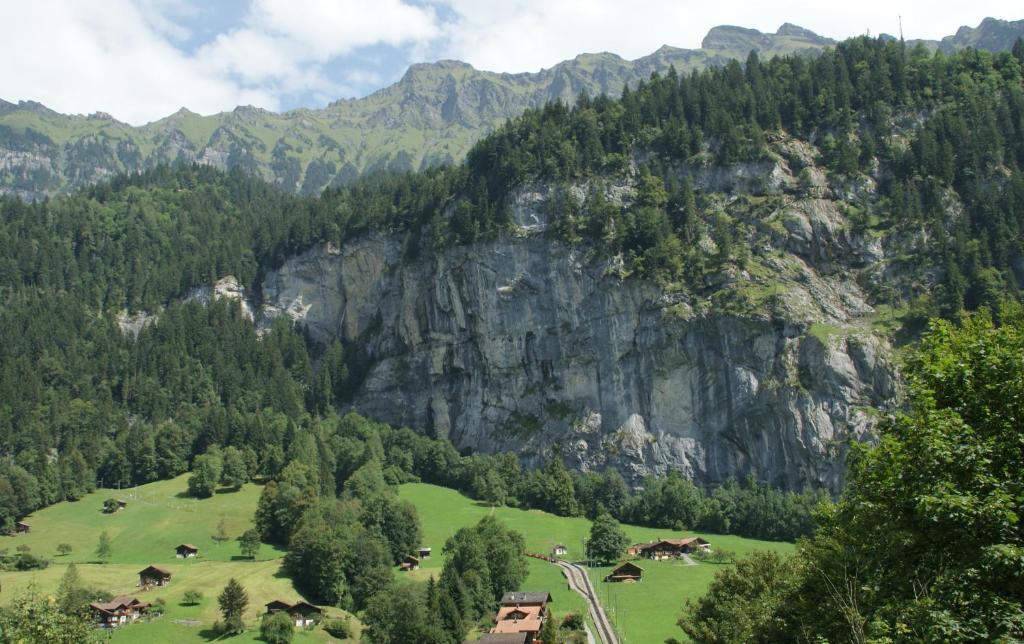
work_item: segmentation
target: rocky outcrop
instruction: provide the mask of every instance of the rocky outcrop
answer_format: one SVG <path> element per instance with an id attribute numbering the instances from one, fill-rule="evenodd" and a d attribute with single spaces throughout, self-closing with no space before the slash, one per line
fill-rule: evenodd
<path id="1" fill-rule="evenodd" d="M 594 257 L 536 234 L 504 237 L 491 243 L 449 249 L 411 265 L 402 261 L 400 239 L 374 236 L 338 248 L 315 247 L 267 275 L 262 287 L 261 324 L 283 314 L 307 326 L 313 337 L 324 342 L 336 339 L 358 349 L 370 365 L 351 404 L 361 412 L 392 423 L 409 425 L 451 439 L 458 448 L 483 451 L 514 450 L 533 463 L 557 450 L 568 463 L 582 470 L 614 466 L 634 481 L 647 474 L 678 470 L 704 484 L 752 473 L 777 485 L 795 489 L 810 485 L 838 491 L 843 483 L 843 457 L 850 442 L 869 439 L 873 423 L 871 410 L 891 398 L 895 384 L 888 342 L 862 329 L 861 321 L 872 312 L 846 277 L 816 276 L 820 294 L 813 283 L 791 285 L 792 296 L 805 302 L 790 315 L 749 315 L 710 310 L 687 297 L 668 294 L 649 281 L 617 278 L 613 259 Z M 800 226 L 802 251 L 814 255 L 816 245 L 845 242 L 829 234 L 829 219 L 807 206 L 814 223 Z"/>

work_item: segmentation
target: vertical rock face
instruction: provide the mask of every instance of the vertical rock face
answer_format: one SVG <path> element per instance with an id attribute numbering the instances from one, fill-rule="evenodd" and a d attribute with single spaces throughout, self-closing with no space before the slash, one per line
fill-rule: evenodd
<path id="1" fill-rule="evenodd" d="M 798 488 L 809 485 L 838 491 L 843 480 L 843 456 L 850 441 L 868 440 L 873 423 L 867 410 L 890 398 L 894 382 L 887 341 L 856 328 L 855 320 L 865 311 L 815 308 L 820 318 L 841 324 L 826 333 L 798 319 L 705 312 L 643 280 L 618 278 L 612 259 L 594 259 L 546 238 L 509 236 L 490 243 L 444 250 L 428 260 L 402 262 L 399 240 L 382 236 L 365 239 L 341 248 L 315 247 L 267 276 L 263 286 L 262 322 L 283 314 L 305 324 L 321 342 L 336 339 L 358 347 L 370 364 L 351 406 L 375 418 L 448 436 L 459 448 L 483 451 L 511 450 L 534 462 L 557 450 L 569 464 L 581 469 L 615 467 L 633 481 L 646 474 L 677 470 L 704 484 L 752 473 L 781 487 Z M 809 285 L 806 300 L 817 296 Z"/>

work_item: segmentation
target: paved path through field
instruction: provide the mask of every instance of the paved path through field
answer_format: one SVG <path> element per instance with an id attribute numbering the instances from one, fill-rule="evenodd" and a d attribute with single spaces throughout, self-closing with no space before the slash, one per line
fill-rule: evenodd
<path id="1" fill-rule="evenodd" d="M 602 644 L 619 644 L 618 638 L 600 603 L 585 569 L 579 565 L 562 560 L 552 561 L 561 568 L 568 581 L 570 588 L 582 596 L 587 604 L 589 612 L 597 628 L 597 635 Z"/>

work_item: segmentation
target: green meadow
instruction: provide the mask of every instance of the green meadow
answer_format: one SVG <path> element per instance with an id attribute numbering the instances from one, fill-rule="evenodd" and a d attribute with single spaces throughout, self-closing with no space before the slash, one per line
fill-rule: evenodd
<path id="1" fill-rule="evenodd" d="M 590 521 L 583 518 L 566 518 L 539 511 L 500 507 L 494 508 L 472 500 L 453 490 L 425 484 L 407 484 L 400 487 L 400 496 L 416 505 L 423 525 L 424 545 L 432 547 L 435 555 L 423 561 L 421 569 L 409 574 L 420 579 L 439 574 L 443 559 L 438 555 L 445 541 L 461 527 L 473 524 L 485 515 L 492 514 L 524 535 L 528 552 L 549 554 L 556 544 L 567 546 L 566 560 L 582 560 L 583 540 L 589 535 Z M 636 584 L 614 584 L 601 581 L 612 567 L 596 567 L 589 570 L 590 577 L 623 643 L 640 644 L 661 642 L 670 637 L 684 639 L 684 634 L 676 625 L 684 600 L 701 596 L 722 564 L 704 563 L 690 566 L 677 562 L 657 562 L 639 561 L 645 572 L 643 581 Z M 553 592 L 553 613 L 584 612 L 585 607 L 579 595 L 568 590 L 558 567 L 540 560 L 530 559 L 530 575 L 521 590 Z M 783 553 L 793 552 L 794 544 L 753 540 L 730 535 L 701 534 L 713 545 L 741 555 L 758 550 L 771 550 Z M 624 529 L 632 541 L 640 542 L 683 535 L 671 531 L 625 525 Z"/>
<path id="2" fill-rule="evenodd" d="M 78 501 L 60 503 L 25 518 L 32 528 L 30 534 L 0 537 L 0 548 L 13 552 L 20 545 L 30 546 L 31 553 L 53 559 L 49 568 L 36 571 L 0 572 L 1 602 L 7 603 L 32 586 L 42 593 L 54 594 L 68 563 L 76 564 L 85 583 L 118 594 L 130 594 L 149 602 L 164 598 L 167 612 L 161 617 L 113 631 L 112 642 L 184 643 L 209 641 L 218 637 L 213 627 L 219 617 L 215 598 L 230 578 L 237 578 L 247 590 L 251 601 L 245 619 L 251 630 L 230 641 L 257 642 L 259 616 L 265 603 L 273 599 L 297 600 L 300 596 L 281 570 L 283 551 L 265 543 L 254 562 L 242 557 L 236 537 L 250 527 L 260 491 L 259 485 L 249 484 L 236 491 L 221 491 L 210 499 L 196 500 L 185 495 L 187 476 L 124 490 L 99 490 Z M 433 547 L 433 556 L 423 560 L 419 571 L 395 574 L 414 582 L 440 574 L 443 544 L 455 531 L 491 513 L 524 535 L 528 551 L 548 554 L 557 543 L 568 547 L 567 559 L 582 559 L 583 539 L 589 534 L 590 522 L 582 518 L 564 518 L 539 511 L 487 506 L 455 491 L 427 484 L 403 484 L 398 494 L 417 505 L 423 528 L 423 545 Z M 601 581 L 610 568 L 590 568 L 590 576 L 623 641 L 640 644 L 684 636 L 675 624 L 685 599 L 701 596 L 720 565 L 707 563 L 689 566 L 676 562 L 643 562 L 644 580 L 637 584 L 608 584 Z M 529 576 L 522 590 L 551 591 L 555 615 L 586 613 L 582 597 L 568 590 L 559 568 L 541 560 L 529 559 Z M 733 536 L 702 534 L 715 546 L 740 554 L 758 550 L 793 551 L 792 544 L 757 541 Z M 138 588 L 138 571 L 151 563 L 171 569 L 173 576 L 170 586 L 142 592 Z M 677 535 L 667 530 L 623 526 L 633 542 Z M 95 552 L 100 533 L 107 531 L 113 548 L 109 564 L 97 563 Z M 177 559 L 173 548 L 183 542 L 199 546 L 200 558 Z M 330 641 L 320 628 L 296 633 L 297 643 Z M 103 500 L 111 497 L 127 500 L 127 508 L 113 514 L 102 513 Z M 205 597 L 197 606 L 183 606 L 180 599 L 187 590 L 200 590 Z M 213 539 L 222 520 L 230 540 L 219 545 Z M 57 544 L 71 544 L 71 554 L 57 556 Z"/>
<path id="3" fill-rule="evenodd" d="M 19 545 L 29 545 L 33 554 L 53 558 L 49 569 L 20 572 L 0 572 L 1 602 L 7 603 L 33 585 L 42 593 L 54 593 L 69 562 L 77 565 L 84 583 L 115 593 L 133 595 L 150 603 L 161 597 L 166 601 L 166 613 L 161 617 L 112 631 L 112 641 L 166 643 L 210 641 L 218 635 L 211 629 L 220 616 L 215 599 L 231 577 L 238 579 L 248 592 L 250 603 L 244 619 L 251 629 L 231 642 L 258 642 L 258 620 L 265 603 L 276 598 L 295 601 L 301 597 L 281 570 L 283 551 L 263 543 L 255 561 L 242 557 L 236 538 L 251 526 L 261 487 L 251 483 L 236 491 L 223 491 L 208 499 L 198 500 L 186 496 L 187 475 L 126 490 L 99 490 L 75 502 L 64 502 L 39 511 L 24 520 L 32 526 L 30 534 L 0 537 L 0 548 L 13 552 Z M 137 572 L 151 563 L 170 569 L 173 576 L 169 586 L 140 592 Z M 95 552 L 99 536 L 105 530 L 112 540 L 112 555 L 108 564 L 97 563 Z M 200 557 L 186 560 L 176 558 L 174 547 L 182 542 L 199 546 Z M 296 642 L 321 642 L 331 640 L 321 629 L 296 632 Z M 102 513 L 103 501 L 110 497 L 127 500 L 127 507 L 114 514 Z M 181 606 L 181 598 L 187 590 L 200 590 L 205 597 L 197 606 Z M 222 519 L 230 540 L 218 545 L 213 538 Z M 56 549 L 61 542 L 73 546 L 68 556 L 57 556 Z"/>

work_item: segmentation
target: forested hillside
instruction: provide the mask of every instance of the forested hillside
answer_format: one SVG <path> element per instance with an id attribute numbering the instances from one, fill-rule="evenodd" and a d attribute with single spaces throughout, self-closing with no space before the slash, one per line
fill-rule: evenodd
<path id="1" fill-rule="evenodd" d="M 230 273 L 256 291 L 265 273 L 316 242 L 344 245 L 371 232 L 400 236 L 408 262 L 518 230 L 511 208 L 516 190 L 539 185 L 591 185 L 580 201 L 555 190 L 545 239 L 622 260 L 625 279 L 647 279 L 683 293 L 708 294 L 716 289 L 714 276 L 737 269 L 754 274 L 765 266 L 759 240 L 778 231 L 738 223 L 719 199 L 751 207 L 781 191 L 839 193 L 855 232 L 905 247 L 866 288 L 876 303 L 901 308 L 907 325 L 1016 297 L 1022 273 L 1024 193 L 1024 45 L 996 55 L 970 50 L 947 57 L 893 41 L 854 39 L 812 60 L 797 56 L 763 62 L 755 55 L 719 69 L 651 78 L 624 93 L 621 100 L 582 97 L 572 109 L 558 103 L 528 112 L 475 146 L 465 163 L 412 174 L 374 176 L 314 199 L 289 196 L 249 176 L 195 166 L 157 169 L 110 182 L 63 198 L 29 204 L 7 197 L 0 205 L 0 334 L 0 430 L 5 448 L 5 521 L 62 498 L 75 498 L 100 480 L 139 483 L 179 474 L 212 445 L 245 451 L 251 470 L 274 476 L 283 464 L 279 455 L 301 430 L 314 433 L 318 416 L 349 399 L 368 368 L 358 345 L 318 343 L 281 318 L 262 332 L 232 303 L 180 303 L 189 290 Z M 807 159 L 798 185 L 766 191 L 708 187 L 701 177 L 707 168 L 736 168 L 778 158 L 779 143 L 794 140 L 820 153 Z M 122 334 L 113 318 L 124 309 L 160 314 L 134 338 Z M 625 178 L 636 182 L 635 198 L 615 203 L 599 188 Z"/>

